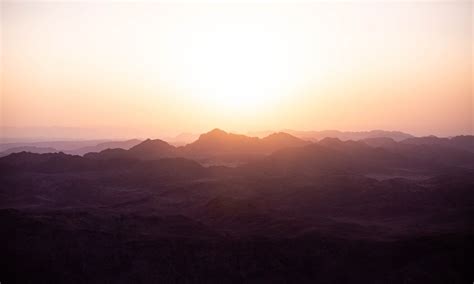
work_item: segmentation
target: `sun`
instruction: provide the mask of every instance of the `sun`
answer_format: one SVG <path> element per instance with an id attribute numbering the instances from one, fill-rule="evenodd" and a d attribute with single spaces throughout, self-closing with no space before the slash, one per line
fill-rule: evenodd
<path id="1" fill-rule="evenodd" d="M 294 85 L 297 80 L 297 73 L 291 65 L 291 55 L 285 38 L 278 34 L 268 32 L 250 25 L 232 26 L 222 26 L 211 31 L 197 33 L 193 36 L 192 41 L 183 58 L 188 63 L 187 68 L 180 76 L 180 85 L 185 85 L 195 98 L 218 110 L 240 114 L 246 114 L 270 108 L 281 100 L 285 90 Z"/>

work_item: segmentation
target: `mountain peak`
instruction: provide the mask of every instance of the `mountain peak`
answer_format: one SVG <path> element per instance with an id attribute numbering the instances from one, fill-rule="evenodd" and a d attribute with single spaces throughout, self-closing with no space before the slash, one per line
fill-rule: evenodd
<path id="1" fill-rule="evenodd" d="M 263 138 L 264 139 L 270 140 L 277 139 L 291 139 L 300 140 L 300 139 L 292 135 L 285 132 L 275 132 Z"/>
<path id="2" fill-rule="evenodd" d="M 170 152 L 174 150 L 175 148 L 164 141 L 159 139 L 146 139 L 146 140 L 139 144 L 131 148 L 130 147 L 130 152 L 135 153 L 146 153 L 150 154 L 160 152 Z"/>
<path id="3" fill-rule="evenodd" d="M 131 148 L 138 148 L 143 147 L 149 145 L 169 145 L 168 143 L 162 140 L 158 139 L 149 139 L 149 138 L 138 144 Z"/>
<path id="4" fill-rule="evenodd" d="M 318 144 L 326 146 L 333 145 L 338 145 L 342 144 L 342 140 L 338 139 L 340 138 L 332 137 L 326 137 L 321 140 L 320 140 Z"/>
<path id="5" fill-rule="evenodd" d="M 218 128 L 216 128 L 202 135 L 210 135 L 215 136 L 220 135 L 224 135 L 228 134 L 228 133 Z"/>
<path id="6" fill-rule="evenodd" d="M 218 128 L 216 128 L 206 133 L 200 135 L 198 140 L 207 140 L 212 139 L 212 140 L 221 138 L 226 137 L 230 134 Z"/>

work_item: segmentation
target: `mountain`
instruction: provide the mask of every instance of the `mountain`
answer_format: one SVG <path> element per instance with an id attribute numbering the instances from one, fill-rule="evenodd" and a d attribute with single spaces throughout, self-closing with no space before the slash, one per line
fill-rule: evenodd
<path id="1" fill-rule="evenodd" d="M 411 135 L 403 132 L 397 131 L 374 130 L 368 131 L 362 131 L 358 132 L 352 131 L 327 130 L 319 131 L 303 131 L 287 130 L 283 131 L 300 138 L 307 140 L 316 141 L 320 140 L 324 138 L 337 138 L 341 140 L 360 140 L 370 138 L 374 138 L 383 137 L 390 138 L 396 141 L 400 141 L 406 139 L 415 137 Z"/>
<path id="2" fill-rule="evenodd" d="M 450 144 L 459 148 L 465 149 L 470 151 L 473 152 L 474 152 L 474 135 L 460 135 L 462 136 L 457 136 L 450 138 Z"/>
<path id="3" fill-rule="evenodd" d="M 289 147 L 297 147 L 309 144 L 310 142 L 305 141 L 285 133 L 275 133 L 263 138 L 253 137 L 237 134 L 228 133 L 219 129 L 215 129 L 207 133 L 201 135 L 198 140 L 179 149 L 184 157 L 197 160 L 204 165 L 210 166 L 221 165 L 234 167 L 245 164 L 249 162 L 258 160 L 263 157 L 277 150 Z"/>
<path id="4" fill-rule="evenodd" d="M 7 153 L 11 153 L 24 151 L 36 153 L 47 153 L 62 152 L 74 155 L 83 155 L 90 152 L 99 152 L 108 149 L 120 148 L 123 149 L 128 149 L 140 143 L 141 141 L 137 139 L 130 139 L 132 140 L 120 141 L 92 140 L 76 141 L 52 141 L 32 142 L 10 143 L 6 143 L 0 144 L 0 151 L 2 150 Z"/>
<path id="5" fill-rule="evenodd" d="M 99 153 L 87 153 L 85 157 L 96 159 L 109 159 L 113 158 L 150 160 L 168 157 L 181 157 L 193 159 L 207 165 L 220 165 L 224 164 L 229 165 L 244 163 L 258 158 L 271 153 L 277 150 L 288 147 L 298 147 L 311 143 L 285 133 L 275 133 L 262 139 L 255 137 L 249 137 L 244 135 L 228 133 L 219 129 L 215 129 L 207 133 L 200 135 L 198 139 L 192 143 L 179 147 L 175 147 L 160 139 L 152 140 L 148 139 L 126 151 L 111 149 L 105 150 Z"/>
<path id="6" fill-rule="evenodd" d="M 135 139 L 130 139 L 132 140 L 120 141 L 112 141 L 108 142 L 100 143 L 96 145 L 83 147 L 77 149 L 66 151 L 65 152 L 70 154 L 77 155 L 83 155 L 87 153 L 94 152 L 99 152 L 108 149 L 123 149 L 127 150 L 141 142 L 141 140 Z"/>
<path id="7" fill-rule="evenodd" d="M 177 155 L 175 147 L 162 140 L 158 139 L 153 140 L 148 139 L 129 149 L 128 153 L 134 157 L 137 157 L 141 159 L 157 159 L 165 157 L 172 157 Z"/>
<path id="8" fill-rule="evenodd" d="M 107 149 L 97 153 L 89 153 L 84 156 L 91 159 L 127 159 L 154 160 L 164 158 L 179 157 L 191 159 L 207 166 L 223 165 L 228 166 L 242 166 L 250 162 L 262 163 L 264 157 L 273 154 L 269 159 L 277 161 L 281 157 L 282 167 L 291 167 L 287 160 L 294 156 L 300 166 L 296 166 L 295 171 L 307 172 L 310 168 L 321 169 L 331 169 L 346 170 L 350 169 L 362 171 L 377 169 L 382 172 L 404 167 L 424 167 L 439 168 L 450 165 L 469 165 L 474 154 L 474 147 L 472 146 L 473 136 L 462 136 L 450 138 L 425 137 L 419 138 L 410 138 L 397 142 L 394 138 L 384 137 L 375 137 L 362 139 L 357 141 L 326 137 L 320 140 L 316 145 L 286 133 L 280 132 L 261 138 L 229 133 L 219 129 L 215 129 L 207 133 L 200 135 L 198 139 L 192 143 L 179 147 L 173 146 L 162 140 L 157 139 L 153 140 L 148 139 L 128 149 Z M 381 134 L 375 131 L 373 135 Z"/>
<path id="9" fill-rule="evenodd" d="M 269 135 L 265 137 L 260 140 L 263 148 L 269 152 L 273 152 L 276 150 L 289 147 L 299 147 L 304 146 L 310 144 L 310 142 L 300 139 L 287 133 L 281 132 L 277 132 L 279 133 L 274 133 Z"/>
<path id="10" fill-rule="evenodd" d="M 25 152 L 21 152 L 19 153 L 14 153 L 0 159 L 0 169 L 4 172 L 23 172 L 21 171 L 30 172 L 52 173 L 77 172 L 81 172 L 100 168 L 100 164 L 96 163 L 93 161 L 86 159 L 80 156 L 69 155 L 61 152 L 59 153 L 49 153 L 41 154 Z"/>
<path id="11" fill-rule="evenodd" d="M 198 140 L 183 147 L 183 151 L 192 155 L 201 155 L 209 153 L 221 153 L 238 152 L 242 153 L 255 152 L 260 152 L 259 143 L 259 139 L 255 137 L 250 137 L 243 135 L 228 133 L 219 129 L 215 129 L 199 136 Z"/>
<path id="12" fill-rule="evenodd" d="M 187 145 L 183 149 L 184 151 L 196 155 L 207 153 L 249 153 L 268 154 L 279 149 L 289 147 L 297 147 L 310 144 L 310 142 L 305 141 L 286 133 L 281 132 L 272 134 L 263 138 L 253 137 L 237 134 L 228 133 L 219 129 L 215 129 L 207 133 L 201 135 L 197 141 Z"/>
<path id="13" fill-rule="evenodd" d="M 122 149 L 107 149 L 102 151 L 98 153 L 88 153 L 83 156 L 85 157 L 95 159 L 131 159 L 150 160 L 159 159 L 167 157 L 174 157 L 179 156 L 175 147 L 162 140 L 158 139 L 146 139 L 146 140 L 132 147 L 128 150 Z"/>
<path id="14" fill-rule="evenodd" d="M 419 137 L 406 139 L 401 142 L 405 144 L 418 145 L 436 145 L 440 146 L 451 147 L 466 150 L 474 153 L 474 136 L 470 135 L 464 135 L 462 136 L 457 136 L 449 138 L 440 138 L 435 136 Z"/>
<path id="15" fill-rule="evenodd" d="M 474 153 L 453 147 L 447 147 L 443 145 L 412 145 L 388 140 L 384 140 L 375 147 L 369 145 L 363 141 L 343 141 L 337 138 L 324 138 L 320 142 L 301 147 L 288 148 L 277 151 L 264 158 L 240 167 L 245 173 L 264 172 L 271 175 L 281 175 L 294 174 L 317 175 L 331 172 L 335 173 L 352 172 L 360 174 L 377 173 L 402 173 L 406 170 L 416 169 L 421 172 L 441 171 L 447 167 L 463 167 L 474 168 Z M 369 140 L 369 143 L 374 143 L 374 140 Z"/>
<path id="16" fill-rule="evenodd" d="M 197 159 L 165 156 L 181 155 L 184 147 L 176 148 L 161 140 L 147 140 L 129 149 L 109 149 L 83 156 L 60 153 L 14 153 L 0 159 L 0 250 L 2 254 L 0 273 L 6 282 L 81 283 L 85 282 L 248 283 L 471 283 L 473 262 L 474 152 L 438 143 L 416 145 L 383 138 L 348 141 L 328 137 L 316 143 L 302 142 L 287 134 L 279 133 L 261 139 L 231 134 L 216 130 L 203 136 L 196 151 L 206 157 L 245 156 L 237 151 L 267 151 L 271 148 L 281 148 L 235 167 L 205 166 Z"/>
<path id="17" fill-rule="evenodd" d="M 107 140 L 76 140 L 78 141 L 71 140 L 66 141 L 52 141 L 30 142 L 22 142 L 0 143 L 0 151 L 3 151 L 9 148 L 31 146 L 35 147 L 48 148 L 54 148 L 55 150 L 64 152 L 76 150 L 85 147 L 91 146 L 95 146 L 98 144 L 106 142 L 111 142 Z"/>
<path id="18" fill-rule="evenodd" d="M 205 176 L 209 173 L 198 163 L 191 160 L 180 158 L 166 158 L 150 160 L 145 159 L 141 160 L 116 158 L 108 160 L 106 159 L 92 159 L 75 155 L 70 155 L 62 153 L 55 153 L 39 154 L 22 152 L 12 154 L 8 156 L 0 158 L 0 169 L 5 173 L 55 173 L 59 174 L 64 173 L 75 173 L 86 174 L 92 172 L 98 172 L 104 175 L 121 173 L 126 174 L 129 178 L 138 177 L 143 180 L 149 178 L 164 177 L 179 177 L 181 178 L 191 176 Z"/>
<path id="19" fill-rule="evenodd" d="M 0 153 L 0 157 L 3 157 L 13 153 L 25 152 L 38 153 L 40 154 L 45 153 L 49 153 L 60 152 L 54 148 L 50 147 L 46 147 L 26 146 L 19 146 L 21 147 L 17 147 L 9 148 Z"/>
<path id="20" fill-rule="evenodd" d="M 386 147 L 395 146 L 397 143 L 394 139 L 386 137 L 377 137 L 375 138 L 366 138 L 359 141 L 361 141 L 370 146 L 375 147 Z"/>
<path id="21" fill-rule="evenodd" d="M 281 149 L 264 158 L 246 165 L 242 166 L 242 170 L 247 173 L 257 173 L 264 172 L 269 175 L 282 176 L 297 174 L 308 175 L 312 176 L 330 172 L 338 173 L 339 172 L 354 172 L 361 173 L 378 170 L 380 169 L 379 152 L 368 146 L 364 150 L 362 145 L 348 145 L 344 144 L 340 145 L 328 145 L 331 141 L 326 140 L 321 144 L 317 143 L 302 147 Z M 358 152 L 351 153 L 347 152 L 354 147 Z M 346 143 L 337 139 L 337 143 Z M 383 168 L 389 166 L 385 163 Z"/>

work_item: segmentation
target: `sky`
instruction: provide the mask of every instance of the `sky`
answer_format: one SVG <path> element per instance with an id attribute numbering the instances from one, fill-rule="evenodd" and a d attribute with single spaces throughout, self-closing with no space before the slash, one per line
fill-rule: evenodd
<path id="1" fill-rule="evenodd" d="M 245 2 L 241 4 L 191 1 L 179 3 L 144 1 L 138 3 L 105 1 L 99 2 L 49 2 L 1 1 L 1 42 L 0 72 L 1 78 L 0 123 L 4 137 L 33 135 L 33 128 L 54 138 L 63 135 L 62 129 L 81 129 L 79 135 L 95 138 L 113 137 L 154 137 L 183 132 L 201 133 L 216 128 L 243 133 L 254 131 L 287 129 L 304 130 L 334 129 L 356 131 L 376 129 L 399 130 L 418 135 L 446 135 L 473 134 L 473 24 L 472 20 L 473 6 L 471 1 L 425 2 L 393 1 L 329 2 L 321 1 L 293 4 L 289 1 Z"/>

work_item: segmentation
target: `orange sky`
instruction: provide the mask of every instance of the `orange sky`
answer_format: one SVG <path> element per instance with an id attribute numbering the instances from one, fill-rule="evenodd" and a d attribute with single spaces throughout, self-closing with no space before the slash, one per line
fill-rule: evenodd
<path id="1" fill-rule="evenodd" d="M 238 132 L 291 128 L 299 130 L 320 130 L 324 129 L 363 130 L 377 129 L 400 130 L 420 135 L 452 135 L 473 133 L 472 69 L 473 61 L 472 5 L 470 1 L 434 2 L 318 2 L 302 4 L 232 4 L 192 3 L 176 4 L 148 2 L 134 3 L 94 2 L 3 2 L 1 6 L 1 125 L 11 127 L 77 127 L 114 132 L 114 136 L 157 136 L 162 133 L 201 132 L 217 127 Z M 3 136 L 14 135 L 4 131 Z"/>

